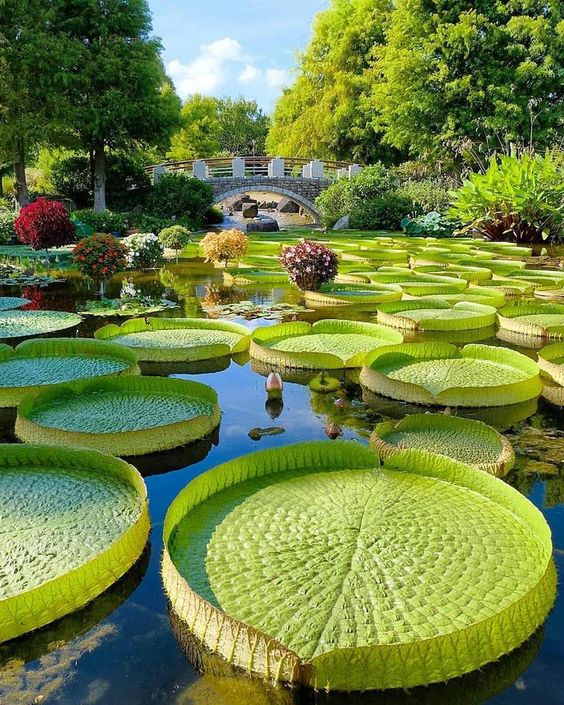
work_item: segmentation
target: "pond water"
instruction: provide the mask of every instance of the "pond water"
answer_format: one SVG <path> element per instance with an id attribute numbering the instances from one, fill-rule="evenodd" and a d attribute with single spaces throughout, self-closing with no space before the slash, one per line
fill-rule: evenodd
<path id="1" fill-rule="evenodd" d="M 153 373 L 172 374 L 208 383 L 218 391 L 223 417 L 217 437 L 173 452 L 145 457 L 138 465 L 147 481 L 152 522 L 150 546 L 136 567 L 115 586 L 83 610 L 29 636 L 0 646 L 0 704 L 5 705 L 29 705 L 36 703 L 63 705 L 101 704 L 106 705 L 277 705 L 284 703 L 357 705 L 389 703 L 439 704 L 484 703 L 515 705 L 564 703 L 564 600 L 560 596 L 546 624 L 521 648 L 495 664 L 445 685 L 382 694 L 330 695 L 274 688 L 232 673 L 218 661 L 203 656 L 207 672 L 202 676 L 189 662 L 174 635 L 162 589 L 159 568 L 163 519 L 170 503 L 191 478 L 218 464 L 251 451 L 305 440 L 324 439 L 327 421 L 336 421 L 343 429 L 343 437 L 365 443 L 376 422 L 401 417 L 417 408 L 374 396 L 364 398 L 352 374 L 346 381 L 346 407 L 336 409 L 331 396 L 314 395 L 306 384 L 311 375 L 298 376 L 285 384 L 283 408 L 266 404 L 264 370 L 241 357 L 213 371 L 178 365 L 149 370 Z M 518 465 L 506 479 L 540 507 L 552 528 L 558 572 L 564 571 L 564 420 L 562 412 L 542 400 L 491 413 L 478 410 L 467 412 L 504 430 L 517 449 Z M 273 302 L 300 303 L 300 293 L 282 286 L 225 290 L 220 272 L 200 263 L 168 264 L 162 271 L 134 275 L 134 284 L 146 294 L 179 301 L 179 306 L 164 315 L 207 316 L 204 306 L 250 299 L 257 306 Z M 68 282 L 26 292 L 38 308 L 81 310 L 86 300 L 95 298 L 96 292 L 73 272 L 67 272 Z M 252 427 L 281 426 L 285 432 L 253 441 L 247 434 Z M 11 413 L 0 414 L 0 440 L 13 443 Z M 88 336 L 111 319 L 88 317 L 78 334 Z M 122 282 L 117 279 L 108 288 L 108 296 L 118 296 Z M 487 330 L 485 343 L 505 345 Z M 271 323 L 263 318 L 246 322 L 252 327 Z M 193 660 L 203 658 L 191 644 Z M 322 316 L 310 313 L 299 316 L 311 320 Z M 365 311 L 356 317 L 370 319 Z"/>

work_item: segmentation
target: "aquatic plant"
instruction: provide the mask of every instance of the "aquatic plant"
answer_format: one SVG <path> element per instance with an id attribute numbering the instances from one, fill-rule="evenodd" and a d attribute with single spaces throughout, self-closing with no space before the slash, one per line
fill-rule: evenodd
<path id="1" fill-rule="evenodd" d="M 0 312 L 0 339 L 23 338 L 33 337 L 77 327 L 82 321 L 81 316 L 73 313 L 62 311 L 38 310 L 9 310 Z"/>
<path id="2" fill-rule="evenodd" d="M 499 309 L 499 323 L 502 330 L 506 330 L 524 336 L 542 337 L 548 339 L 556 339 L 564 337 L 564 304 L 554 304 L 538 302 L 511 302 Z"/>
<path id="3" fill-rule="evenodd" d="M 367 355 L 360 377 L 361 384 L 370 391 L 399 400 L 420 404 L 478 407 L 483 406 L 502 406 L 517 403 L 538 397 L 542 389 L 538 366 L 533 360 L 513 350 L 478 344 L 469 344 L 460 350 L 450 343 L 405 343 L 401 345 L 382 347 Z"/>
<path id="4" fill-rule="evenodd" d="M 220 422 L 220 412 L 216 393 L 211 387 L 194 381 L 170 378 L 144 377 L 123 377 L 116 379 L 99 379 L 63 385 L 36 395 L 27 395 L 19 406 L 16 422 L 16 435 L 25 443 L 47 443 L 58 446 L 86 447 L 116 455 L 131 456 L 167 450 L 199 440 L 209 435 Z"/>
<path id="5" fill-rule="evenodd" d="M 377 424 L 371 436 L 371 446 L 380 457 L 384 459 L 400 451 L 412 448 L 440 454 L 467 464 L 499 477 L 506 475 L 515 463 L 515 456 L 511 445 L 507 439 L 491 427 L 479 421 L 443 414 L 410 414 L 400 421 L 390 421 Z"/>
<path id="6" fill-rule="evenodd" d="M 0 491 L 6 528 L 0 539 L 1 564 L 13 566 L 0 577 L 0 643 L 45 625 L 84 606 L 124 575 L 140 556 L 148 538 L 149 522 L 145 484 L 136 469 L 120 460 L 89 450 L 11 444 L 0 446 Z"/>
<path id="7" fill-rule="evenodd" d="M 301 321 L 284 323 L 257 329 L 252 334 L 250 352 L 252 358 L 281 368 L 336 369 L 361 366 L 365 356 L 368 352 L 380 346 L 400 342 L 404 339 L 399 333 L 378 325 L 369 323 L 328 319 L 311 324 Z"/>
<path id="8" fill-rule="evenodd" d="M 493 326 L 497 318 L 496 308 L 481 304 L 462 301 L 451 304 L 443 299 L 430 297 L 423 300 L 417 299 L 379 305 L 377 319 L 379 323 L 401 329 L 427 331 L 469 330 Z"/>
<path id="9" fill-rule="evenodd" d="M 383 284 L 377 285 L 348 283 L 331 283 L 321 285 L 318 291 L 305 291 L 305 302 L 308 307 L 316 309 L 350 306 L 357 308 L 365 308 L 374 309 L 376 304 L 392 301 L 399 301 L 403 295 L 400 286 Z"/>
<path id="10" fill-rule="evenodd" d="M 11 310 L 21 308 L 32 302 L 29 299 L 20 297 L 10 297 L 0 296 L 0 311 Z"/>
<path id="11" fill-rule="evenodd" d="M 138 374 L 137 357 L 134 352 L 110 343 L 79 338 L 53 338 L 24 341 L 14 349 L 8 345 L 0 345 L 0 407 L 13 407 L 20 403 L 26 394 L 35 394 L 58 384 L 98 377 Z"/>
<path id="12" fill-rule="evenodd" d="M 249 330 L 241 325 L 230 322 L 191 318 L 152 318 L 131 319 L 118 326 L 113 324 L 103 327 L 96 331 L 95 338 L 99 340 L 106 340 L 133 349 L 142 361 L 157 362 L 180 362 L 206 360 L 229 355 L 247 350 L 249 346 Z"/>
<path id="13" fill-rule="evenodd" d="M 337 441 L 305 443 L 256 453 L 226 463 L 192 480 L 169 507 L 164 525 L 163 582 L 174 614 L 203 644 L 235 666 L 271 679 L 331 690 L 405 688 L 442 681 L 477 669 L 519 646 L 542 624 L 555 599 L 556 579 L 549 528 L 540 512 L 517 491 L 493 477 L 444 456 L 413 450 L 399 452 L 386 460 L 382 468 L 370 450 L 355 443 Z"/>
<path id="14" fill-rule="evenodd" d="M 290 280 L 302 290 L 317 291 L 321 285 L 334 279 L 338 271 L 338 258 L 335 252 L 321 243 L 317 243 L 310 240 L 306 240 L 295 245 L 284 247 L 280 255 L 280 264 L 288 273 Z"/>

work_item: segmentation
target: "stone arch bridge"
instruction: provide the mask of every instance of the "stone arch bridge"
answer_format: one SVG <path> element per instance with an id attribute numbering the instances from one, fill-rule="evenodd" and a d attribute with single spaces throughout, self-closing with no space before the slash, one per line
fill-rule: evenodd
<path id="1" fill-rule="evenodd" d="M 153 182 L 157 182 L 161 175 L 168 172 L 186 172 L 209 183 L 213 187 L 214 203 L 218 204 L 233 196 L 249 192 L 261 192 L 285 196 L 299 205 L 311 216 L 315 223 L 320 223 L 320 215 L 315 204 L 316 198 L 338 178 L 353 176 L 362 169 L 359 165 L 344 162 L 300 159 L 292 158 L 275 158 L 254 156 L 229 159 L 221 159 L 194 160 L 171 162 L 147 167 L 147 171 L 152 174 Z"/>

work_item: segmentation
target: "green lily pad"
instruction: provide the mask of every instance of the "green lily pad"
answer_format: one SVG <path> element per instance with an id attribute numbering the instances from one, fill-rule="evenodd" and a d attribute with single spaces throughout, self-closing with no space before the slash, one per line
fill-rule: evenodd
<path id="1" fill-rule="evenodd" d="M 97 377 L 138 374 L 137 357 L 134 352 L 106 342 L 83 339 L 60 339 L 55 338 L 24 341 L 14 349 L 7 345 L 0 345 L 0 408 L 17 406 L 27 394 L 43 391 L 54 385 Z"/>
<path id="2" fill-rule="evenodd" d="M 485 665 L 522 644 L 546 618 L 555 598 L 556 580 L 549 529 L 540 512 L 516 490 L 487 474 L 443 456 L 413 450 L 396 453 L 381 466 L 369 450 L 354 443 L 320 442 L 294 445 L 250 455 L 219 466 L 191 481 L 170 506 L 164 525 L 163 581 L 174 612 L 197 638 L 231 664 L 266 677 L 331 690 L 404 688 L 447 680 Z"/>
<path id="3" fill-rule="evenodd" d="M 14 309 L 18 309 L 30 303 L 31 303 L 28 299 L 20 297 L 0 297 L 0 311 L 5 311 Z"/>
<path id="4" fill-rule="evenodd" d="M 360 378 L 361 384 L 370 391 L 396 399 L 413 403 L 456 406 L 502 406 L 517 403 L 538 397 L 542 388 L 538 365 L 529 358 L 512 350 L 477 344 L 470 344 L 461 349 L 447 343 L 407 343 L 400 345 L 380 348 L 367 356 Z"/>
<path id="5" fill-rule="evenodd" d="M 148 538 L 149 522 L 145 485 L 139 473 L 127 463 L 94 451 L 10 444 L 0 446 L 0 492 L 3 530 L 0 534 L 0 643 L 43 626 L 84 606 L 124 575 L 140 556 Z"/>
<path id="6" fill-rule="evenodd" d="M 554 304 L 538 302 L 511 302 L 499 310 L 499 321 L 501 329 L 521 335 L 539 337 L 550 339 L 556 339 L 564 337 L 564 304 Z"/>
<path id="7" fill-rule="evenodd" d="M 417 299 L 387 304 L 383 304 L 378 307 L 378 322 L 387 325 L 402 329 L 427 331 L 462 330 L 470 330 L 489 327 L 495 324 L 497 316 L 497 310 L 491 306 L 463 301 L 452 304 L 441 299 L 435 298 L 430 298 L 422 301 Z"/>
<path id="8" fill-rule="evenodd" d="M 18 310 L 0 311 L 0 339 L 26 338 L 48 334 L 77 327 L 82 322 L 82 318 L 77 314 L 60 311 L 36 310 L 22 311 Z"/>
<path id="9" fill-rule="evenodd" d="M 304 322 L 285 323 L 258 329 L 253 332 L 250 353 L 252 358 L 284 368 L 325 369 L 337 369 L 361 366 L 365 355 L 379 346 L 386 345 L 403 340 L 402 335 L 385 327 L 368 323 L 327 319 L 311 324 Z"/>
<path id="10" fill-rule="evenodd" d="M 249 331 L 245 327 L 231 322 L 202 319 L 160 318 L 145 318 L 128 320 L 120 326 L 108 325 L 96 331 L 95 337 L 100 340 L 106 340 L 135 350 L 141 361 L 161 362 L 199 361 L 221 357 L 244 351 L 249 347 Z"/>
<path id="11" fill-rule="evenodd" d="M 211 387 L 197 382 L 171 378 L 125 377 L 119 379 L 97 380 L 60 386 L 35 396 L 27 396 L 19 406 L 16 424 L 16 435 L 26 443 L 48 443 L 52 445 L 85 447 L 122 456 L 132 456 L 171 449 L 207 437 L 220 422 L 220 414 L 216 393 Z"/>

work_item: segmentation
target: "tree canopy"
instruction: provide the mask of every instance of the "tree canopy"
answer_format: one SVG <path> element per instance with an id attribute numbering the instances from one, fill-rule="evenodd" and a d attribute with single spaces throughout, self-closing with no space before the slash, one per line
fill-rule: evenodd
<path id="1" fill-rule="evenodd" d="M 181 111 L 181 128 L 173 135 L 168 156 L 177 160 L 205 158 L 227 154 L 233 156 L 251 154 L 254 148 L 257 154 L 264 153 L 266 136 L 270 120 L 259 107 L 256 101 L 247 100 L 241 97 L 237 99 L 208 97 L 196 94 L 186 100 Z"/>
<path id="2" fill-rule="evenodd" d="M 299 60 L 296 80 L 277 102 L 267 143 L 269 151 L 307 157 L 338 158 L 369 162 L 393 160 L 397 155 L 455 160 L 468 148 L 487 153 L 513 143 L 528 146 L 532 138 L 537 149 L 549 146 L 564 128 L 564 8 L 559 0 L 407 0 L 332 0 L 330 8 L 317 16 L 311 42 Z"/>

